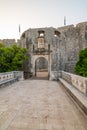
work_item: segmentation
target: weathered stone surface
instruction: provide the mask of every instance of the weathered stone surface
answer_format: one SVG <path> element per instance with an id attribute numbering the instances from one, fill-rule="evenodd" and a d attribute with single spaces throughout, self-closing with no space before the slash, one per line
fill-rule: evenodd
<path id="1" fill-rule="evenodd" d="M 87 95 L 87 78 L 73 74 L 62 71 L 62 73 L 61 77 L 66 81 L 72 85 L 76 88 L 81 92 L 86 95 Z"/>
<path id="2" fill-rule="evenodd" d="M 17 41 L 14 39 L 0 39 L 0 43 L 4 43 L 5 45 L 10 47 L 11 46 L 15 44 L 18 45 L 20 45 L 20 40 L 18 38 Z"/>
<path id="3" fill-rule="evenodd" d="M 14 71 L 10 72 L 0 73 L 0 87 L 8 86 L 9 85 L 16 81 L 25 79 L 23 77 L 23 71 Z"/>
<path id="4" fill-rule="evenodd" d="M 71 25 L 58 28 L 57 29 L 52 27 L 46 28 L 44 28 L 30 29 L 24 32 L 21 37 L 21 46 L 24 47 L 28 48 L 29 52 L 29 53 L 31 56 L 28 70 L 33 72 L 33 75 L 35 75 L 35 65 L 34 67 L 35 61 L 35 57 L 42 57 L 43 54 L 46 57 L 48 57 L 48 72 L 51 79 L 51 70 L 53 75 L 53 70 L 55 74 L 55 70 L 56 72 L 56 73 L 61 70 L 65 70 L 65 71 L 74 73 L 74 68 L 76 63 L 78 59 L 78 57 L 79 51 L 87 47 L 87 22 L 83 22 L 85 23 L 81 23 L 77 24 L 74 28 L 74 25 Z M 41 36 L 42 40 L 44 37 L 43 44 L 44 42 L 44 47 L 43 51 L 40 51 L 39 47 L 38 49 L 38 38 L 40 38 L 40 32 L 42 33 L 43 31 L 43 36 Z M 42 62 L 40 65 L 43 64 Z"/>
<path id="5" fill-rule="evenodd" d="M 68 93 L 70 96 L 71 98 L 72 96 L 72 99 L 76 102 L 74 103 L 78 104 L 82 111 L 87 115 L 87 96 L 82 93 L 79 91 L 77 91 L 79 90 L 74 87 L 72 86 L 74 85 L 70 84 L 65 80 L 61 78 L 59 78 L 59 79 Z"/>
<path id="6" fill-rule="evenodd" d="M 84 115 L 68 96 L 63 89 L 63 88 L 59 82 L 50 81 L 46 80 L 28 80 L 24 81 L 20 81 L 15 83 L 8 87 L 1 89 L 0 90 L 0 130 L 87 130 L 87 119 Z"/>

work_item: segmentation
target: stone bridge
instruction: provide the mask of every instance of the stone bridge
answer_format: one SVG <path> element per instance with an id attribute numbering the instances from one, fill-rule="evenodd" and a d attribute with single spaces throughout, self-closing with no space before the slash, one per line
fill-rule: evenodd
<path id="1" fill-rule="evenodd" d="M 55 81 L 43 80 L 36 79 L 22 80 L 22 77 L 21 80 L 12 84 L 3 86 L 0 89 L 0 130 L 87 130 L 87 98 L 86 93 L 87 95 L 87 88 L 86 90 L 87 85 L 86 78 L 84 79 L 80 77 L 79 78 L 74 75 L 66 73 L 67 72 L 62 72 L 59 81 Z M 20 77 L 18 74 L 20 74 L 15 72 L 15 78 Z M 11 78 L 12 79 L 13 78 L 14 80 L 14 73 Z M 8 74 L 7 78 L 10 76 Z M 6 76 L 1 76 L 3 77 L 1 79 Z"/>

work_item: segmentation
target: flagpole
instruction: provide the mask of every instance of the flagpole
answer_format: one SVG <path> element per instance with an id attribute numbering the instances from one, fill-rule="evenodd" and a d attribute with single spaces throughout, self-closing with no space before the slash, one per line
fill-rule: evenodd
<path id="1" fill-rule="evenodd" d="M 64 26 L 66 26 L 66 16 L 64 16 Z"/>
<path id="2" fill-rule="evenodd" d="M 20 23 L 19 25 L 19 39 L 20 37 L 21 32 L 20 27 Z"/>

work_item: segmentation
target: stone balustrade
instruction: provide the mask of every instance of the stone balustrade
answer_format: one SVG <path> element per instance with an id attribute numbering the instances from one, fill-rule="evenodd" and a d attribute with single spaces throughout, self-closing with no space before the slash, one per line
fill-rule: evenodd
<path id="1" fill-rule="evenodd" d="M 14 75 L 14 78 L 17 78 L 17 80 L 23 80 L 24 79 L 23 76 L 23 71 L 13 71 Z"/>
<path id="2" fill-rule="evenodd" d="M 7 72 L 5 73 L 0 73 L 0 82 L 3 81 L 14 78 L 14 73 L 12 72 Z"/>
<path id="3" fill-rule="evenodd" d="M 16 80 L 23 80 L 23 72 L 21 71 L 14 71 L 10 72 L 0 73 L 0 86 L 3 86 L 1 85 L 6 84 Z"/>
<path id="4" fill-rule="evenodd" d="M 61 75 L 64 80 L 65 80 L 76 88 L 83 93 L 87 95 L 87 78 L 73 74 L 62 71 L 61 73 L 63 73 Z"/>

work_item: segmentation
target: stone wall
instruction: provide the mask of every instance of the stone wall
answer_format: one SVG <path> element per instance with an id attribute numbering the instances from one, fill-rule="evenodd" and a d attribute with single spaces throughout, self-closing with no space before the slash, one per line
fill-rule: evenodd
<path id="1" fill-rule="evenodd" d="M 10 47 L 11 46 L 15 44 L 18 45 L 20 45 L 20 40 L 18 38 L 17 41 L 14 39 L 0 39 L 0 43 L 4 43 L 5 45 Z"/>
<path id="2" fill-rule="evenodd" d="M 53 46 L 52 43 L 53 45 L 53 40 L 55 28 L 49 27 L 51 28 L 44 28 L 30 29 L 24 32 L 21 37 L 21 47 L 24 47 L 28 49 L 30 58 L 29 57 L 30 62 L 28 66 L 31 68 L 28 69 L 31 73 L 32 71 L 34 76 L 35 74 L 35 63 L 38 58 L 43 57 L 46 59 L 47 59 L 48 65 L 48 73 L 50 73 L 50 68 L 51 70 L 50 65 L 50 54 L 53 50 Z M 38 46 L 38 42 L 39 32 L 42 31 L 44 32 L 44 50 L 41 52 L 39 51 Z M 50 49 L 49 47 L 50 45 Z"/>
<path id="3" fill-rule="evenodd" d="M 31 28 L 27 30 L 22 34 L 21 39 L 21 47 L 24 47 L 28 49 L 30 58 L 29 64 L 28 67 L 29 65 L 28 71 L 35 70 L 34 67 L 33 69 L 35 63 L 34 59 L 35 55 L 37 57 L 41 55 L 47 55 L 49 57 L 48 59 L 50 74 L 50 79 L 52 79 L 52 77 L 55 77 L 56 80 L 58 77 L 57 75 L 58 71 L 62 71 L 61 70 L 69 72 L 74 73 L 74 69 L 75 65 L 78 60 L 80 50 L 81 50 L 87 47 L 87 22 L 83 22 L 85 23 L 80 23 L 75 26 L 73 25 L 66 26 L 58 28 L 57 29 L 52 27 L 46 28 L 41 28 L 31 29 Z M 38 41 L 39 33 L 40 31 L 44 32 L 44 35 L 45 49 L 43 53 L 40 53 L 38 50 Z M 50 52 L 49 49 L 49 44 L 50 46 Z"/>
<path id="4" fill-rule="evenodd" d="M 73 25 L 66 26 L 58 28 L 58 31 L 62 32 L 61 33 L 61 38 L 62 36 L 61 40 L 62 44 L 65 44 L 65 55 L 62 56 L 66 58 L 64 58 L 65 67 L 65 71 L 74 73 L 74 69 L 75 65 L 78 60 L 78 57 L 79 51 L 87 47 L 87 22 L 82 22 L 84 23 L 80 23 L 75 26 Z"/>

